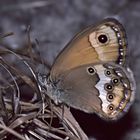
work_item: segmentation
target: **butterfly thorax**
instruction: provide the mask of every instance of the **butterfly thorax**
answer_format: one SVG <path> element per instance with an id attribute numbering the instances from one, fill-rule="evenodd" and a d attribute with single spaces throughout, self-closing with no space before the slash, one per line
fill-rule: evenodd
<path id="1" fill-rule="evenodd" d="M 41 87 L 41 90 L 44 94 L 45 92 L 45 95 L 49 96 L 49 98 L 53 100 L 55 103 L 57 105 L 61 103 L 60 96 L 61 95 L 63 91 L 61 89 L 57 88 L 57 85 L 59 81 L 52 81 L 49 74 L 49 76 L 44 75 L 46 76 L 40 75 L 38 75 L 38 79 L 40 87 Z"/>

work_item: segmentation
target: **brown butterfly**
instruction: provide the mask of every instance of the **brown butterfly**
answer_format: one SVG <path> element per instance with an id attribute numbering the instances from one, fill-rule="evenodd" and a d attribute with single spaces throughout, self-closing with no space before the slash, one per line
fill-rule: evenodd
<path id="1" fill-rule="evenodd" d="M 104 119 L 110 120 L 114 120 L 119 118 L 129 110 L 131 104 L 134 100 L 135 86 L 133 75 L 131 71 L 128 67 L 124 67 L 126 56 L 126 48 L 127 44 L 125 31 L 122 25 L 115 19 L 106 19 L 96 26 L 91 26 L 86 29 L 75 36 L 70 42 L 58 56 L 55 61 L 53 65 L 45 85 L 47 89 L 47 94 L 56 104 L 63 103 L 76 109 L 78 109 L 88 113 L 95 113 Z"/>

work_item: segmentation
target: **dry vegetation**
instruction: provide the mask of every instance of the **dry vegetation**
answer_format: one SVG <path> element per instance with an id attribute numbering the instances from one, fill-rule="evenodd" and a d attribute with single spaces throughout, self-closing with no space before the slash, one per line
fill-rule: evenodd
<path id="1" fill-rule="evenodd" d="M 16 50 L 9 50 L 10 47 L 3 44 L 3 40 L 5 37 L 9 38 L 12 33 L 4 34 L 6 35 L 1 35 L 0 55 L 0 109 L 1 107 L 0 116 L 0 139 L 7 140 L 14 140 L 18 139 L 25 140 L 78 140 L 84 140 L 88 139 L 74 118 L 70 111 L 65 105 L 57 106 L 49 99 L 43 90 L 38 80 L 38 75 L 46 78 L 48 74 L 42 74 L 36 69 L 36 65 L 43 64 L 43 68 L 49 69 L 49 65 L 43 62 L 39 53 L 32 47 L 33 45 L 35 49 L 39 45 L 37 41 L 31 44 L 30 38 L 29 31 L 28 34 L 27 46 L 19 50 L 15 49 Z"/>

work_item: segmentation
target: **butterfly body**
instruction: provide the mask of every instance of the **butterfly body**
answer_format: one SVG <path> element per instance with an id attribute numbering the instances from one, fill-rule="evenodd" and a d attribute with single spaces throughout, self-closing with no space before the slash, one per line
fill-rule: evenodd
<path id="1" fill-rule="evenodd" d="M 126 37 L 124 29 L 118 21 L 114 19 L 106 19 L 98 25 L 94 27 L 93 26 L 89 27 L 74 37 L 74 38 L 67 46 L 58 56 L 51 69 L 50 74 L 45 84 L 47 90 L 47 94 L 56 104 L 63 103 L 74 108 L 81 110 L 88 113 L 95 113 L 104 119 L 109 120 L 115 120 L 119 118 L 125 114 L 134 100 L 135 88 L 135 84 L 132 72 L 128 67 L 123 67 L 125 63 L 126 55 Z"/>

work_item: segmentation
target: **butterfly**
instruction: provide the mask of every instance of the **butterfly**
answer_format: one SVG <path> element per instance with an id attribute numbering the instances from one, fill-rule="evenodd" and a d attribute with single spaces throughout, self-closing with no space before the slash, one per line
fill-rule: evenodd
<path id="1" fill-rule="evenodd" d="M 126 58 L 127 45 L 126 38 L 126 34 L 124 29 L 117 19 L 109 18 L 104 20 L 100 23 L 95 26 L 91 26 L 76 35 L 61 52 L 56 59 L 51 69 L 45 85 L 47 89 L 46 93 L 57 105 L 62 103 L 79 110 L 83 111 L 87 113 L 94 113 L 98 115 L 102 118 L 106 120 L 116 120 L 122 117 L 129 109 L 134 100 L 135 94 L 135 82 L 132 71 L 127 67 L 125 66 Z"/>

